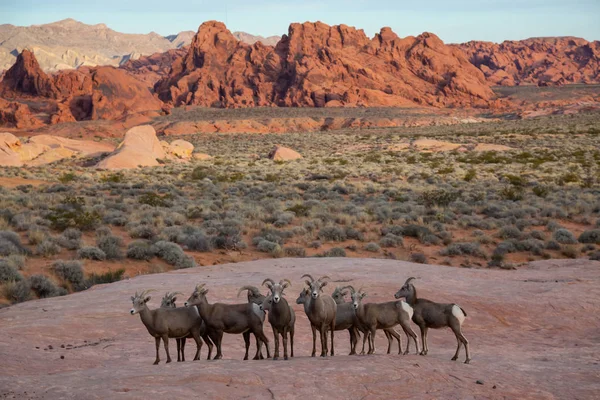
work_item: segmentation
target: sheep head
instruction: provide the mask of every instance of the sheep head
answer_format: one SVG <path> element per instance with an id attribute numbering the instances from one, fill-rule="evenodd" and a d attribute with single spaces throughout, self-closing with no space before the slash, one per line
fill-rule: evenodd
<path id="1" fill-rule="evenodd" d="M 327 285 L 328 281 L 322 281 L 325 279 L 331 279 L 327 276 L 323 276 L 316 280 L 309 274 L 303 274 L 302 278 L 308 277 L 312 280 L 306 280 L 305 282 L 309 288 L 310 294 L 313 299 L 317 299 L 322 292 L 323 292 L 322 288 Z"/>
<path id="2" fill-rule="evenodd" d="M 272 279 L 268 278 L 263 281 L 263 285 L 266 285 L 270 289 L 271 293 L 272 300 L 276 305 L 280 301 L 283 296 L 285 288 L 291 286 L 291 282 L 287 279 L 280 280 L 279 283 L 275 283 Z"/>
<path id="3" fill-rule="evenodd" d="M 208 293 L 208 289 L 204 288 L 205 284 L 201 284 L 197 285 L 194 291 L 185 303 L 185 307 L 197 305 L 201 303 L 206 301 L 206 293 Z"/>
<path id="4" fill-rule="evenodd" d="M 353 290 L 355 289 L 351 287 L 351 299 L 353 307 L 357 311 L 360 306 L 363 298 L 367 296 L 367 293 L 362 291 L 362 287 L 357 291 Z"/>
<path id="5" fill-rule="evenodd" d="M 241 287 L 238 292 L 237 294 L 238 298 L 244 290 L 248 291 L 247 295 L 249 303 L 253 303 L 259 305 L 263 302 L 265 297 L 264 295 L 260 293 L 260 291 L 257 287 L 249 285 L 244 285 L 246 286 Z"/>
<path id="6" fill-rule="evenodd" d="M 415 287 L 412 283 L 412 281 L 416 279 L 415 277 L 411 277 L 406 280 L 406 281 L 402 287 L 395 293 L 394 297 L 397 299 L 404 298 L 408 298 L 412 296 L 415 291 Z"/>
<path id="7" fill-rule="evenodd" d="M 337 304 L 343 304 L 345 300 L 345 296 L 349 293 L 348 292 L 347 290 L 348 286 L 341 287 L 337 285 L 331 296 Z"/>
<path id="8" fill-rule="evenodd" d="M 162 299 L 161 303 L 161 307 L 164 308 L 176 308 L 176 303 L 177 297 L 175 297 L 179 294 L 183 294 L 180 292 L 167 292 Z"/>
<path id="9" fill-rule="evenodd" d="M 146 304 L 152 297 L 147 294 L 153 291 L 152 289 L 148 290 L 143 290 L 140 294 L 136 291 L 135 295 L 130 298 L 133 304 L 133 308 L 130 310 L 130 314 L 133 315 L 140 312 L 147 307 Z"/>
<path id="10" fill-rule="evenodd" d="M 299 296 L 296 300 L 296 304 L 304 304 L 309 297 L 310 295 L 310 290 L 307 288 L 303 288 L 299 295 Z"/>

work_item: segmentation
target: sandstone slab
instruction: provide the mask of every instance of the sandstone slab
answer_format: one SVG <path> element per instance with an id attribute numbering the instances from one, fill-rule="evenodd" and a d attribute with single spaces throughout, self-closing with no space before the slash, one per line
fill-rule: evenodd
<path id="1" fill-rule="evenodd" d="M 149 125 L 144 125 L 130 129 L 125 135 L 124 139 L 113 153 L 98 163 L 96 167 L 104 169 L 122 169 L 135 168 L 139 166 L 159 166 L 158 159 L 164 159 L 166 154 L 159 140 L 153 127 Z"/>
<path id="2" fill-rule="evenodd" d="M 271 159 L 275 161 L 290 161 L 302 158 L 302 155 L 292 149 L 282 146 L 276 145 L 271 151 L 268 156 Z"/>

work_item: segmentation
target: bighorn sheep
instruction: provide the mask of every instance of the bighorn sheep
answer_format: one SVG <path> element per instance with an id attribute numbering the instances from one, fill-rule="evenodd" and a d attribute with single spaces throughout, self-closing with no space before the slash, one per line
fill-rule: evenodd
<path id="1" fill-rule="evenodd" d="M 358 323 L 352 302 L 345 302 L 345 295 L 348 294 L 348 290 L 350 286 L 341 287 L 337 286 L 331 296 L 337 304 L 336 321 L 336 331 L 347 329 L 350 336 L 350 344 L 351 350 L 349 355 L 353 355 L 356 354 L 356 345 L 359 339 L 359 329 L 365 334 L 368 332 L 361 330 L 361 327 Z M 383 330 L 388 340 L 388 347 L 387 354 L 390 354 L 392 343 L 392 336 L 397 340 L 399 348 L 399 353 L 401 353 L 401 339 L 397 332 L 393 328 L 385 329 Z M 363 342 L 363 348 L 361 354 L 365 354 L 364 341 Z"/>
<path id="2" fill-rule="evenodd" d="M 152 298 L 148 295 L 149 291 L 145 290 L 138 294 L 137 292 L 131 298 L 134 307 L 130 311 L 131 315 L 139 313 L 141 319 L 151 336 L 155 337 L 156 351 L 156 357 L 154 365 L 158 364 L 160 360 L 159 355 L 160 340 L 162 339 L 167 357 L 167 363 L 171 362 L 168 346 L 168 338 L 184 338 L 191 335 L 195 341 L 197 346 L 196 354 L 193 360 L 199 360 L 202 343 L 200 338 L 206 334 L 206 324 L 205 326 L 196 308 L 158 308 L 151 311 L 147 306 L 147 302 Z M 209 347 L 209 358 L 212 346 L 209 341 L 206 342 Z"/>
<path id="3" fill-rule="evenodd" d="M 360 289 L 357 292 L 352 286 L 348 286 L 351 291 L 352 302 L 360 326 L 367 331 L 364 336 L 363 343 L 363 348 L 365 340 L 369 339 L 369 355 L 375 351 L 375 345 L 374 340 L 377 329 L 393 328 L 395 325 L 400 324 L 405 333 L 413 339 L 415 344 L 417 355 L 419 352 L 419 347 L 416 335 L 410 325 L 410 321 L 413 315 L 413 308 L 403 301 L 398 301 L 382 303 L 373 303 L 363 304 L 362 300 L 367 294 Z M 411 340 L 407 340 L 407 346 L 404 354 L 408 354 Z"/>
<path id="4" fill-rule="evenodd" d="M 238 290 L 237 296 L 238 298 L 245 289 L 247 292 L 248 303 L 252 303 L 257 305 L 262 306 L 266 296 L 262 294 L 258 288 L 254 286 L 249 285 L 245 285 Z M 263 323 L 265 319 L 266 314 L 263 309 L 259 309 L 259 315 Z M 243 333 L 245 342 L 249 340 L 250 331 L 248 331 Z M 259 359 L 264 359 L 261 348 L 259 352 Z M 255 336 L 257 349 L 259 346 L 259 338 Z"/>
<path id="5" fill-rule="evenodd" d="M 395 298 L 405 298 L 407 303 L 413 308 L 414 312 L 412 319 L 415 324 L 419 326 L 423 345 L 422 355 L 428 354 L 427 333 L 429 328 L 436 329 L 446 327 L 450 327 L 455 335 L 457 340 L 457 348 L 452 360 L 457 360 L 461 346 L 464 345 L 466 354 L 465 364 L 468 364 L 471 360 L 468 341 L 462 333 L 461 327 L 467 315 L 465 311 L 461 307 L 456 304 L 450 304 L 438 303 L 425 299 L 417 297 L 417 292 L 415 286 L 410 282 L 417 278 L 409 277 L 400 290 L 395 294 Z"/>
<path id="6" fill-rule="evenodd" d="M 270 352 L 267 338 L 263 332 L 263 321 L 259 316 L 260 308 L 258 305 L 249 303 L 237 304 L 232 305 L 220 303 L 209 304 L 206 296 L 208 289 L 204 288 L 205 283 L 197 286 L 185 304 L 186 307 L 193 306 L 197 306 L 201 317 L 205 321 L 209 335 L 217 347 L 217 353 L 214 359 L 222 359 L 222 341 L 223 333 L 239 334 L 249 331 L 260 339 L 254 359 L 259 359 L 259 354 L 263 342 L 266 346 L 267 350 L 267 357 L 270 358 Z M 244 335 L 246 349 L 244 360 L 248 360 L 249 336 Z"/>
<path id="7" fill-rule="evenodd" d="M 310 292 L 310 296 L 304 304 L 304 310 L 311 324 L 313 339 L 313 347 L 311 356 L 315 358 L 316 352 L 316 330 L 320 331 L 321 345 L 321 357 L 326 357 L 328 352 L 327 345 L 327 330 L 331 329 L 331 356 L 334 356 L 334 336 L 336 317 L 337 305 L 331 296 L 322 293 L 322 288 L 328 284 L 322 279 L 329 279 L 328 275 L 315 280 L 310 274 L 304 274 L 302 278 L 307 277 L 311 279 L 305 281 L 309 288 Z"/>
<path id="8" fill-rule="evenodd" d="M 167 292 L 164 296 L 161 301 L 161 308 L 177 308 L 175 303 L 177 294 L 183 294 L 179 292 Z M 187 338 L 176 338 L 177 348 L 177 361 L 180 362 L 180 361 L 185 362 L 184 350 Z"/>
<path id="9" fill-rule="evenodd" d="M 288 332 L 290 337 L 290 347 L 291 357 L 294 357 L 293 348 L 293 343 L 295 319 L 295 313 L 283 296 L 285 289 L 291 285 L 290 281 L 285 279 L 276 284 L 272 279 L 268 278 L 263 281 L 263 285 L 267 286 L 272 294 L 264 300 L 262 307 L 269 312 L 268 319 L 273 331 L 274 337 L 274 355 L 273 359 L 277 360 L 279 356 L 279 335 L 282 335 L 283 344 L 284 360 L 288 359 L 287 343 L 288 341 Z"/>

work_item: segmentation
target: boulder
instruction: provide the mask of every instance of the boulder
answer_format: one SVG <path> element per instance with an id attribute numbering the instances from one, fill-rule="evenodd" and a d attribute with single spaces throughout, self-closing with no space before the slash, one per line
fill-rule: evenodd
<path id="1" fill-rule="evenodd" d="M 96 157 L 115 150 L 115 146 L 106 142 L 98 142 L 87 140 L 77 140 L 61 137 L 49 135 L 39 135 L 32 137 L 29 141 L 30 144 L 44 145 L 54 149 L 55 148 L 63 147 L 86 157 Z"/>
<path id="2" fill-rule="evenodd" d="M 203 153 L 193 153 L 192 156 L 193 159 L 201 161 L 204 161 L 212 159 L 213 157 L 207 154 Z"/>
<path id="3" fill-rule="evenodd" d="M 26 162 L 26 166 L 39 166 L 47 164 L 68 158 L 75 157 L 79 154 L 72 150 L 62 147 L 58 147 L 56 148 L 51 148 L 34 159 Z"/>
<path id="4" fill-rule="evenodd" d="M 169 154 L 180 159 L 191 159 L 194 148 L 193 144 L 184 140 L 179 140 L 174 141 L 170 144 L 166 150 Z"/>
<path id="5" fill-rule="evenodd" d="M 268 156 L 271 159 L 275 161 L 289 161 L 304 158 L 299 153 L 289 148 L 277 145 L 271 150 Z"/>
<path id="6" fill-rule="evenodd" d="M 15 136 L 10 133 L 5 133 L 0 133 L 0 166 L 15 166 L 17 167 L 22 166 L 21 158 L 18 152 L 21 146 L 20 140 Z"/>
<path id="7" fill-rule="evenodd" d="M 139 166 L 159 166 L 158 159 L 162 159 L 166 158 L 166 154 L 157 137 L 156 132 L 152 126 L 148 125 L 144 125 L 132 128 L 126 133 L 123 141 L 114 152 L 97 164 L 97 168 L 114 170 L 135 168 Z"/>

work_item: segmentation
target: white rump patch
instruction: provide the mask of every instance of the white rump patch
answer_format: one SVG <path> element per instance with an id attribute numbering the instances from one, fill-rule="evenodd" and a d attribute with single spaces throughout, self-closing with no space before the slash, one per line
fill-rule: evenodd
<path id="1" fill-rule="evenodd" d="M 463 312 L 459 306 L 455 304 L 452 308 L 452 313 L 458 320 L 461 325 L 464 321 L 466 317 Z"/>
<path id="2" fill-rule="evenodd" d="M 408 313 L 409 319 L 413 320 L 412 319 L 414 312 L 413 308 L 404 301 L 401 301 L 400 304 L 402 309 Z"/>

